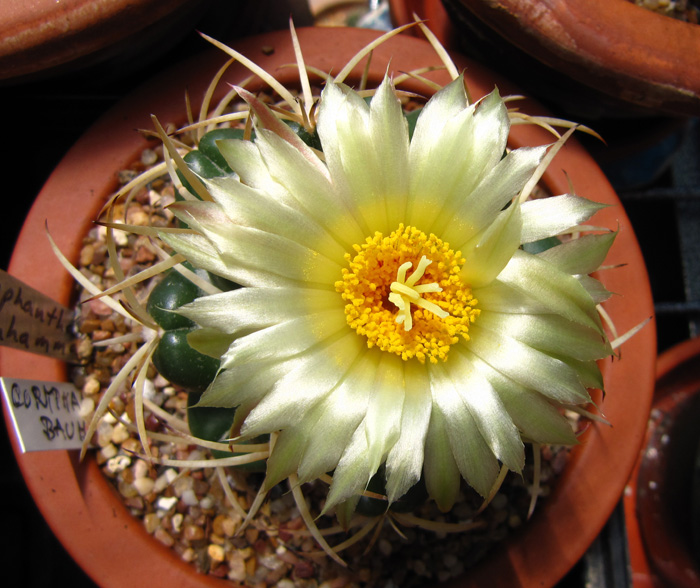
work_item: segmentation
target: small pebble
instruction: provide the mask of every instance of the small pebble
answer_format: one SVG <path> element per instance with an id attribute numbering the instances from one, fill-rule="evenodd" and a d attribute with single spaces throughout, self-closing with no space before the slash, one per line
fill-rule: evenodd
<path id="1" fill-rule="evenodd" d="M 224 561 L 225 557 L 225 552 L 223 547 L 219 545 L 214 544 L 210 544 L 207 549 L 207 552 L 209 556 L 213 561 L 220 562 Z"/>
<path id="2" fill-rule="evenodd" d="M 124 455 L 118 455 L 107 460 L 105 467 L 106 471 L 112 474 L 117 474 L 125 469 L 130 466 L 131 462 L 131 457 Z"/>
<path id="3" fill-rule="evenodd" d="M 154 537 L 164 545 L 170 547 L 174 545 L 175 541 L 171 535 L 167 531 L 162 528 L 158 528 L 154 533 Z"/>
<path id="4" fill-rule="evenodd" d="M 176 497 L 161 497 L 157 499 L 156 504 L 157 508 L 161 510 L 168 511 L 174 507 L 177 504 L 178 500 Z"/>
<path id="5" fill-rule="evenodd" d="M 144 496 L 152 492 L 155 483 L 154 480 L 148 477 L 141 477 L 134 480 L 133 485 L 136 489 L 140 496 Z"/>

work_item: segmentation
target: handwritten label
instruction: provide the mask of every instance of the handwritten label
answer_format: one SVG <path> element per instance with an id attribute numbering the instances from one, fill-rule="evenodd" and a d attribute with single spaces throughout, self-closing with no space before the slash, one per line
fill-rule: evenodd
<path id="1" fill-rule="evenodd" d="M 68 383 L 48 382 L 1 377 L 0 382 L 13 422 L 15 430 L 23 452 L 47 450 L 58 450 L 79 449 L 86 434 L 86 424 L 79 416 L 81 393 L 74 385 Z"/>
<path id="2" fill-rule="evenodd" d="M 77 341 L 72 335 L 69 328 L 73 319 L 73 312 L 54 301 L 50 298 L 28 286 L 4 271 L 0 269 L 0 345 L 7 346 L 75 363 L 79 362 L 77 352 Z"/>

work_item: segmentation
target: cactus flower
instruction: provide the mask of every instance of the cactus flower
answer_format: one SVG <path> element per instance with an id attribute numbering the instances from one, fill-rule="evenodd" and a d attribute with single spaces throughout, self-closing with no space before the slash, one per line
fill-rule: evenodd
<path id="1" fill-rule="evenodd" d="M 538 254 L 527 245 L 574 231 L 602 206 L 572 194 L 528 201 L 524 190 L 545 164 L 549 146 L 507 149 L 510 121 L 506 105 L 497 91 L 471 104 L 460 76 L 435 94 L 424 107 L 411 134 L 392 80 L 386 77 L 369 102 L 345 84 L 329 80 L 322 91 L 316 119 L 322 152 L 307 146 L 263 104 L 241 89 L 254 114 L 255 140 L 220 140 L 218 146 L 235 175 L 201 180 L 212 200 L 179 202 L 171 207 L 192 233 L 163 233 L 160 238 L 196 266 L 244 286 L 199 298 L 179 310 L 222 346 L 218 375 L 201 397 L 200 406 L 237 407 L 235 429 L 244 438 L 276 433 L 267 468 L 266 488 L 292 475 L 302 482 L 333 474 L 325 509 L 352 510 L 373 475 L 383 466 L 388 502 L 396 501 L 423 477 L 430 496 L 446 511 L 455 502 L 462 478 L 482 496 L 487 496 L 504 468 L 521 473 L 525 459 L 524 442 L 570 444 L 577 440 L 561 409 L 590 402 L 588 388 L 603 388 L 596 360 L 612 354 L 596 306 L 607 294 L 590 273 L 598 269 L 615 237 L 611 231 L 561 241 Z"/>

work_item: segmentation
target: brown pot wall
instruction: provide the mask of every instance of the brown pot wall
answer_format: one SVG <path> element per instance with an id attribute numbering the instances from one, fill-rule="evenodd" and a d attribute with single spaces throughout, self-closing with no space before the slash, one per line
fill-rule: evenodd
<path id="1" fill-rule="evenodd" d="M 620 498 L 643 437 L 653 388 L 655 349 L 655 332 L 653 322 L 623 347 L 622 356 L 603 363 L 607 392 L 602 408 L 613 427 L 594 424 L 588 430 L 552 495 L 540 506 L 533 519 L 485 561 L 452 586 L 550 586 L 557 582 L 580 558 L 602 528 Z M 162 122 L 182 121 L 185 85 L 195 101 L 217 68 L 226 60 L 220 53 L 207 53 L 168 72 L 126 99 L 96 123 L 65 156 L 40 193 L 20 235 L 9 269 L 10 273 L 61 302 L 70 304 L 72 281 L 52 254 L 44 232 L 45 220 L 59 247 L 74 261 L 78 256 L 81 240 L 108 195 L 116 188 L 116 172 L 138 157 L 146 142 L 134 129 L 151 127 L 150 114 L 155 113 Z M 16 456 L 34 499 L 63 545 L 96 582 L 106 588 L 143 585 L 147 576 L 150 588 L 188 586 L 227 586 L 226 582 L 202 576 L 146 533 L 140 522 L 132 519 L 92 458 L 80 465 L 74 452 L 20 454 L 15 446 Z M 607 263 L 627 265 L 605 273 L 604 282 L 616 295 L 605 305 L 622 333 L 654 313 L 644 262 L 629 221 L 615 193 L 597 166 L 579 144 L 572 140 L 561 151 L 544 180 L 553 193 L 567 192 L 569 178 L 580 195 L 613 205 L 600 212 L 593 222 L 621 229 Z M 377 32 L 355 29 L 303 29 L 298 33 L 307 64 L 335 72 L 360 48 L 377 36 Z M 375 50 L 370 76 L 380 80 L 390 59 L 393 71 L 405 71 L 437 63 L 430 45 L 411 37 L 399 36 Z M 291 69 L 279 70 L 279 66 L 293 62 L 288 32 L 281 31 L 235 43 L 236 48 L 274 74 L 291 84 Z M 66 368 L 59 362 L 0 347 L 0 374 L 13 377 L 52 380 L 66 379 Z M 474 98 L 488 93 L 497 81 L 503 95 L 515 90 L 476 64 L 460 59 Z M 551 143 L 551 137 L 539 129 L 519 126 L 512 130 L 512 146 Z M 234 66 L 225 76 L 228 82 L 239 82 L 248 72 Z M 448 82 L 445 72 L 434 72 L 436 81 Z M 274 47 L 272 54 L 263 53 L 262 47 Z M 424 91 L 424 87 L 414 83 L 415 91 Z M 537 107 L 531 105 L 523 108 L 530 113 Z"/>
<path id="2" fill-rule="evenodd" d="M 700 114 L 700 70 L 697 66 L 697 57 L 700 53 L 700 27 L 649 11 L 624 0 L 442 0 L 456 20 L 471 23 L 470 30 L 489 29 L 496 34 L 502 46 L 510 45 L 569 79 L 569 83 L 578 83 L 613 100 L 609 107 L 617 110 L 616 115 L 625 116 L 624 105 L 638 108 L 640 112 L 693 115 Z M 465 45 L 473 41 L 468 30 L 463 29 Z"/>

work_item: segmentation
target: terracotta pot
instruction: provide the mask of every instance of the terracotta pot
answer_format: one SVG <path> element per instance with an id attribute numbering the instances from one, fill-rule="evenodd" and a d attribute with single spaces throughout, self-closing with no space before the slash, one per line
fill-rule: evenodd
<path id="1" fill-rule="evenodd" d="M 0 26 L 0 80 L 16 81 L 85 67 L 112 58 L 140 54 L 141 60 L 147 55 L 156 53 L 165 46 L 169 46 L 193 26 L 193 16 L 201 11 L 201 3 L 190 0 L 171 0 L 164 2 L 156 0 L 32 0 L 0 0 L 0 12 L 3 16 Z"/>
<path id="2" fill-rule="evenodd" d="M 636 587 L 643 588 L 659 587 L 696 588 L 700 586 L 700 561 L 698 549 L 699 532 L 697 516 L 700 512 L 697 457 L 700 432 L 697 425 L 700 418 L 700 337 L 675 346 L 662 354 L 657 362 L 657 384 L 645 442 L 631 478 L 625 504 L 632 568 Z"/>
<path id="3" fill-rule="evenodd" d="M 488 63 L 501 65 L 527 90 L 543 98 L 547 97 L 573 112 L 607 115 L 629 116 L 630 112 L 696 115 L 700 113 L 700 71 L 697 67 L 697 56 L 700 52 L 700 27 L 649 11 L 624 0 L 443 0 L 467 47 L 475 48 Z"/>
<path id="4" fill-rule="evenodd" d="M 392 23 L 397 27 L 414 21 L 414 15 L 423 20 L 444 46 L 452 47 L 456 44 L 454 38 L 457 33 L 442 4 L 441 0 L 389 0 L 390 11 Z M 417 26 L 407 30 L 406 33 L 420 38 L 424 37 Z"/>
<path id="5" fill-rule="evenodd" d="M 620 498 L 643 436 L 651 396 L 656 335 L 652 324 L 624 346 L 623 358 L 604 362 L 603 369 L 608 393 L 602 408 L 614 426 L 591 425 L 550 497 L 541 504 L 533 519 L 454 586 L 553 585 L 574 565 L 600 531 Z M 68 153 L 45 185 L 29 215 L 16 245 L 9 272 L 61 302 L 70 303 L 72 281 L 54 258 L 44 234 L 45 219 L 59 247 L 73 260 L 78 256 L 81 239 L 107 196 L 116 188 L 116 172 L 138 157 L 146 142 L 134 129 L 149 128 L 152 111 L 164 122 L 182 120 L 184 87 L 192 97 L 201 96 L 212 74 L 225 60 L 221 54 L 209 53 L 167 72 L 128 98 L 97 122 Z M 73 452 L 21 454 L 15 449 L 23 475 L 46 520 L 73 557 L 102 587 L 143 585 L 143 577 L 149 577 L 149 586 L 226 586 L 222 581 L 200 575 L 148 535 L 139 521 L 132 519 L 92 458 L 79 465 Z M 605 275 L 607 286 L 616 294 L 606 306 L 623 332 L 654 312 L 644 263 L 629 220 L 604 175 L 577 142 L 571 140 L 559 155 L 544 181 L 553 193 L 567 192 L 569 178 L 581 194 L 612 205 L 599 213 L 596 223 L 621 229 L 608 259 L 611 264 L 627 264 Z M 299 34 L 307 64 L 333 71 L 379 34 L 366 29 L 302 29 Z M 369 78 L 379 81 L 390 58 L 394 71 L 407 71 L 437 62 L 427 42 L 401 35 L 375 50 Z M 290 84 L 293 69 L 277 69 L 293 61 L 288 31 L 281 31 L 235 43 L 237 49 Z M 58 380 L 67 377 L 64 364 L 4 348 L 0 350 L 0 373 L 13 377 Z M 474 97 L 483 96 L 497 83 L 505 94 L 515 90 L 474 63 L 459 58 Z M 516 127 L 512 130 L 512 146 L 550 143 L 551 137 L 537 128 Z M 242 68 L 232 67 L 225 80 L 236 83 L 248 75 Z M 431 73 L 440 83 L 449 81 L 444 70 Z M 406 87 L 422 93 L 425 87 L 416 83 Z M 538 108 L 534 104 L 522 105 L 530 113 Z M 263 47 L 274 47 L 274 53 L 263 52 Z"/>

